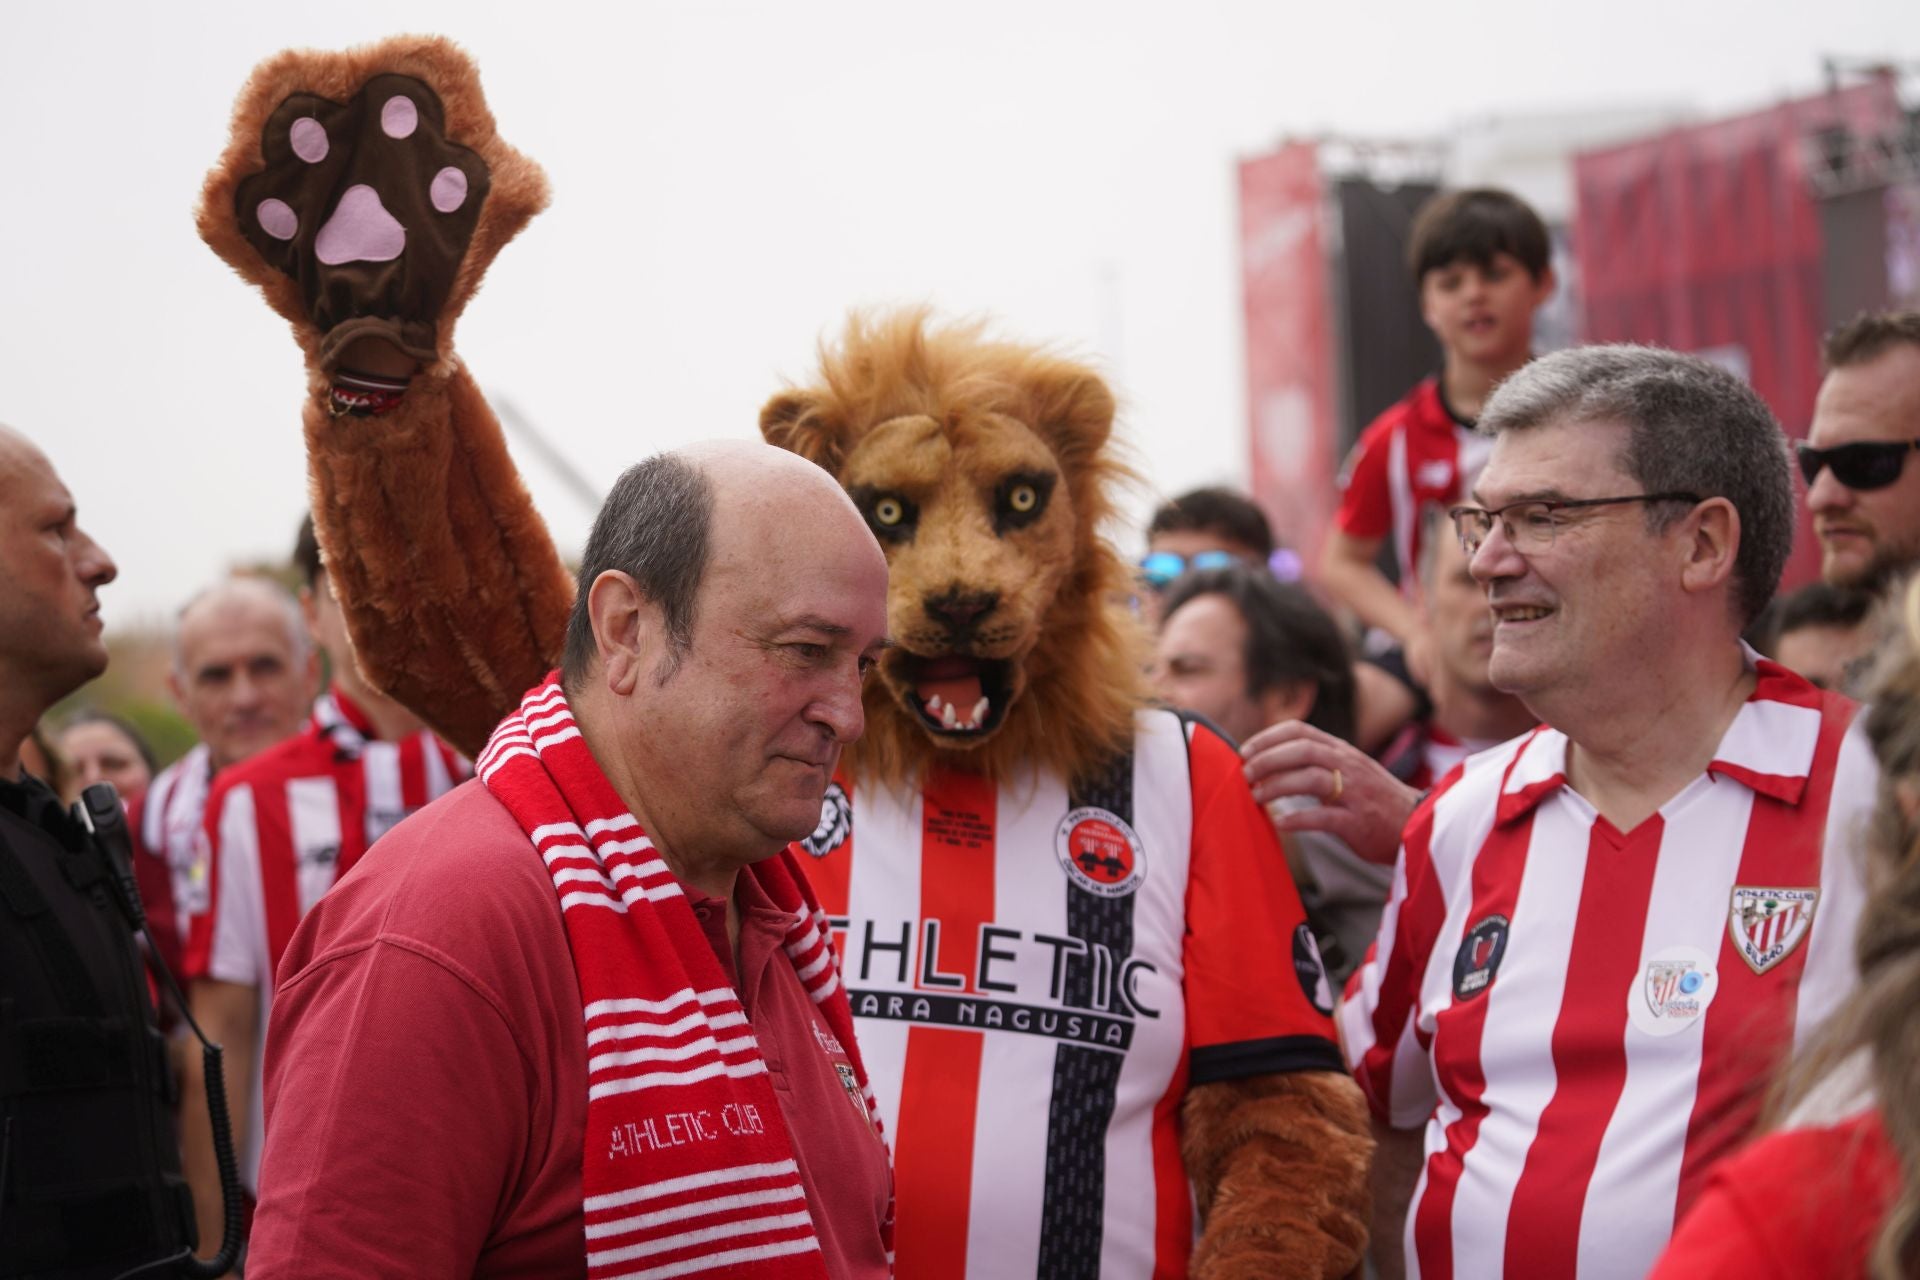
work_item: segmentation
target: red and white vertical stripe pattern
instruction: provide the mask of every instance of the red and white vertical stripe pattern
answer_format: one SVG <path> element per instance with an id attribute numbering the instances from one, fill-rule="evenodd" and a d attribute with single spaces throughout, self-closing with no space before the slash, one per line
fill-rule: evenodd
<path id="1" fill-rule="evenodd" d="M 1803 913 L 1803 905 L 1796 903 L 1784 907 L 1777 913 L 1763 918 L 1744 928 L 1745 932 L 1756 948 L 1762 951 L 1770 949 L 1791 933 L 1798 924 Z"/>
<path id="2" fill-rule="evenodd" d="M 209 871 L 200 835 L 212 773 L 209 748 L 202 742 L 154 778 L 143 802 L 141 839 L 146 849 L 164 858 L 168 866 L 176 930 L 184 939 L 193 917 L 206 913 Z"/>
<path id="3" fill-rule="evenodd" d="M 206 919 L 195 921 L 187 945 L 187 973 L 259 987 L 269 997 L 277 964 L 300 920 L 377 839 L 405 817 L 451 789 L 467 772 L 460 757 L 426 730 L 395 743 L 369 738 L 353 725 L 334 694 L 316 700 L 311 725 L 303 733 L 222 774 L 213 794 L 219 811 L 210 816 L 201 850 L 210 860 Z"/>
<path id="4" fill-rule="evenodd" d="M 1342 1015 L 1345 1049 L 1379 1116 L 1400 1128 L 1425 1127 L 1425 1166 L 1407 1216 L 1408 1274 L 1431 1278 L 1518 1275 L 1643 1276 L 1710 1167 L 1752 1133 L 1768 1075 L 1854 983 L 1848 952 L 1862 894 L 1853 851 L 1876 784 L 1873 763 L 1848 702 L 1762 663 L 1757 691 L 1735 719 L 1709 768 L 1633 832 L 1620 833 L 1565 783 L 1566 737 L 1546 728 L 1472 759 L 1411 822 L 1376 948 L 1350 982 Z M 1756 973 L 1729 928 L 1736 885 L 1819 892 L 1811 925 L 1784 958 Z M 1678 973 L 1689 976 L 1703 1003 L 1662 1019 Z M 1490 978 L 1462 981 L 1493 954 L 1490 938 L 1504 938 Z"/>
<path id="5" fill-rule="evenodd" d="M 562 909 L 585 1010 L 588 1057 L 588 1107 L 582 1177 L 589 1276 L 633 1280 L 721 1271 L 731 1275 L 821 1278 L 826 1274 L 793 1151 L 754 1033 L 678 882 L 600 770 L 575 723 L 555 673 L 502 722 L 478 761 L 479 777 L 522 826 L 549 869 Z M 865 1088 L 846 1001 L 819 909 L 785 853 L 747 870 L 774 902 L 794 915 L 784 948 L 829 1026 L 847 1048 Z"/>
<path id="6" fill-rule="evenodd" d="M 1429 511 L 1442 511 L 1454 502 L 1463 500 L 1490 456 L 1492 439 L 1454 421 L 1434 388 L 1423 385 L 1412 395 L 1405 419 L 1391 433 L 1387 463 L 1388 494 L 1392 516 L 1392 538 L 1402 594 L 1411 596 L 1416 589 L 1418 570 Z M 1441 536 L 1451 536 L 1451 528 L 1444 523 L 1435 532 Z"/>
<path id="7" fill-rule="evenodd" d="M 1070 1017 L 1087 1014 L 1058 1000 L 1058 969 L 1069 931 L 1069 877 L 1055 853 L 1061 819 L 1073 806 L 1064 779 L 1028 770 L 1002 782 L 936 766 L 914 786 L 848 785 L 854 816 L 847 841 L 806 864 L 813 887 L 848 920 L 845 976 L 869 1008 L 856 1007 L 861 1048 L 878 1088 L 878 1111 L 893 1139 L 896 1192 L 902 1215 L 897 1254 L 899 1274 L 921 1280 L 1033 1275 L 1043 1233 L 1042 1207 L 1059 1040 L 985 1020 L 958 1026 L 884 1012 L 894 996 L 910 1012 L 917 995 L 956 997 L 985 1010 L 1000 1001 Z M 1189 1182 L 1178 1151 L 1178 1112 L 1187 1084 L 1189 990 L 1184 947 L 1190 924 L 1188 896 L 1195 848 L 1223 842 L 1222 834 L 1197 828 L 1187 727 L 1171 712 L 1140 713 L 1131 826 L 1144 844 L 1149 870 L 1134 895 L 1132 959 L 1149 963 L 1134 972 L 1134 989 L 1155 1016 L 1136 1016 L 1106 1131 L 1101 1241 L 1088 1275 L 1183 1275 L 1194 1237 Z"/>
<path id="8" fill-rule="evenodd" d="M 187 923 L 182 969 L 187 978 L 203 977 L 253 987 L 259 992 L 261 1029 L 268 1022 L 277 965 L 301 919 L 377 838 L 407 815 L 448 791 L 467 772 L 464 760 L 424 729 L 397 743 L 373 739 L 355 720 L 359 710 L 336 693 L 317 699 L 309 725 L 299 734 L 221 772 L 213 784 L 195 856 L 206 871 L 197 893 L 185 901 L 204 905 Z M 259 1160 L 263 1090 L 259 1086 L 261 1059 L 257 1056 L 241 1175 L 249 1188 L 255 1184 Z M 186 801 L 176 793 L 169 805 Z"/>

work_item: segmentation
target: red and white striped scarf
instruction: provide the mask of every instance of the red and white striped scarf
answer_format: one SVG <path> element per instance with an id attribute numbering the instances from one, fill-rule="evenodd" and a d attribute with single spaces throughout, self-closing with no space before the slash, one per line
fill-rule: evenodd
<path id="1" fill-rule="evenodd" d="M 826 1277 L 792 1144 L 753 1031 L 685 892 L 596 763 L 571 713 L 555 671 L 498 726 L 478 761 L 479 778 L 520 824 L 549 869 L 561 906 L 584 1009 L 588 1056 L 588 1103 L 582 1173 L 589 1277 L 668 1277 L 721 1269 L 731 1276 Z M 879 1113 L 854 1041 L 852 1019 L 823 914 L 788 851 L 745 870 L 776 905 L 794 914 L 783 946 L 800 979 L 854 1064 L 870 1116 Z"/>

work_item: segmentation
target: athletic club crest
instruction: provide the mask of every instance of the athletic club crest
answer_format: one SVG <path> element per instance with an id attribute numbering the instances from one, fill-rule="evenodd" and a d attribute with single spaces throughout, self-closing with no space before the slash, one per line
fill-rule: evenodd
<path id="1" fill-rule="evenodd" d="M 803 851 L 815 858 L 823 857 L 844 843 L 850 835 L 852 810 L 847 794 L 839 782 L 835 781 L 830 783 L 823 797 L 820 821 L 813 832 L 798 843 Z"/>
<path id="2" fill-rule="evenodd" d="M 1109 810 L 1091 805 L 1069 811 L 1056 829 L 1056 856 L 1071 881 L 1096 896 L 1114 898 L 1133 893 L 1144 879 L 1147 866 L 1141 841 L 1129 824 Z"/>
<path id="3" fill-rule="evenodd" d="M 1736 885 L 1732 891 L 1729 920 L 1729 934 L 1737 949 L 1756 974 L 1765 972 L 1793 952 L 1805 937 L 1811 925 L 1820 892 L 1817 888 L 1767 888 Z"/>

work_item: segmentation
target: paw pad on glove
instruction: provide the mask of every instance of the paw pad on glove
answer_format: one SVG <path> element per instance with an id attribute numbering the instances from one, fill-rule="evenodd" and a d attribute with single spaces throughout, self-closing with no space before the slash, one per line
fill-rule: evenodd
<path id="1" fill-rule="evenodd" d="M 292 94 L 269 115 L 261 137 L 265 168 L 241 181 L 235 192 L 235 213 L 242 232 L 268 263 L 299 283 L 313 319 L 324 334 L 323 361 L 352 338 L 373 332 L 420 358 L 432 358 L 439 313 L 445 306 L 486 197 L 490 174 L 476 153 L 446 138 L 443 105 L 428 84 L 407 75 L 376 75 L 344 104 L 313 94 Z"/>

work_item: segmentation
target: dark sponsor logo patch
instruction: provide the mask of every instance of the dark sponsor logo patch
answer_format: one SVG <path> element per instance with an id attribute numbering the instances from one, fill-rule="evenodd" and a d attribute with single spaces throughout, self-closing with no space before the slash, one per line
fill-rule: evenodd
<path id="1" fill-rule="evenodd" d="M 1323 1014 L 1332 1014 L 1334 1006 L 1334 999 L 1329 980 L 1315 940 L 1309 926 L 1303 922 L 1294 931 L 1292 945 L 1292 958 L 1297 977 L 1310 1003 Z"/>
<path id="2" fill-rule="evenodd" d="M 1468 931 L 1456 955 L 1453 989 L 1456 1000 L 1471 999 L 1483 993 L 1491 983 L 1503 958 L 1508 939 L 1510 923 L 1506 915 L 1489 915 L 1475 923 Z"/>

